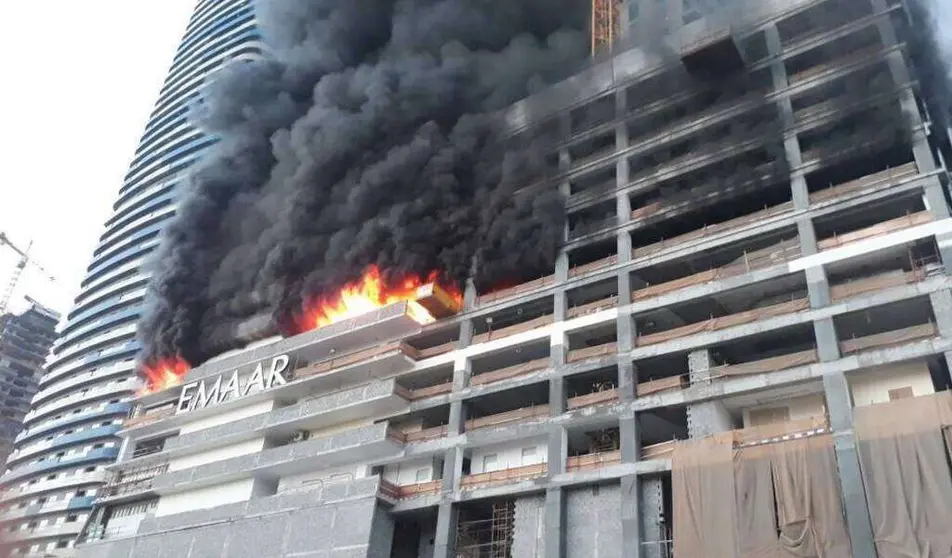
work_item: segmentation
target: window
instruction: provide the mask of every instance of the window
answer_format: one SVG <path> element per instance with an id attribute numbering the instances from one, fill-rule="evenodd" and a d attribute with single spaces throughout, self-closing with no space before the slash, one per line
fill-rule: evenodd
<path id="1" fill-rule="evenodd" d="M 93 445 L 92 449 L 101 449 L 105 446 L 104 445 L 103 443 L 99 443 L 94 445 Z"/>
<path id="2" fill-rule="evenodd" d="M 78 520 L 78 516 L 74 514 L 69 514 L 71 515 L 67 515 L 66 520 L 67 523 L 72 523 L 77 521 Z"/>
<path id="3" fill-rule="evenodd" d="M 95 471 L 95 467 L 88 467 L 84 469 L 84 472 L 90 473 L 88 472 L 93 472 Z"/>
<path id="4" fill-rule="evenodd" d="M 53 474 L 46 477 L 46 480 L 54 480 L 56 479 L 58 475 L 57 474 Z"/>
<path id="5" fill-rule="evenodd" d="M 82 497 L 86 495 L 88 491 L 84 490 L 77 490 L 75 494 L 76 497 Z"/>
<path id="6" fill-rule="evenodd" d="M 888 390 L 889 401 L 893 401 L 901 399 L 910 398 L 915 397 L 911 386 L 907 386 L 902 388 L 892 389 Z"/>
<path id="7" fill-rule="evenodd" d="M 62 549 L 63 548 L 67 548 L 69 544 L 69 540 L 61 540 L 56 542 L 56 548 Z"/>
<path id="8" fill-rule="evenodd" d="M 47 498 L 46 497 L 42 497 L 37 500 L 37 504 L 40 505 L 44 504 L 47 502 Z"/>
<path id="9" fill-rule="evenodd" d="M 421 468 L 416 471 L 415 477 L 415 481 L 418 483 L 426 482 L 429 478 L 430 468 Z"/>
<path id="10" fill-rule="evenodd" d="M 521 452 L 521 464 L 523 465 L 532 464 L 535 460 L 536 451 L 536 447 L 529 447 L 527 448 L 523 448 Z"/>
<path id="11" fill-rule="evenodd" d="M 497 464 L 497 454 L 491 454 L 483 456 L 483 471 L 486 472 L 496 470 Z"/>

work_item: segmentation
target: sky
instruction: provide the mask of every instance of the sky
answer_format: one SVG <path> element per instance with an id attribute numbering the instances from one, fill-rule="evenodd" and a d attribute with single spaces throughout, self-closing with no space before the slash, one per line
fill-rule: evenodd
<path id="1" fill-rule="evenodd" d="M 50 0 L 42 1 L 9 2 L 4 9 L 5 32 L 0 33 L 0 52 L 4 52 L 4 85 L 0 89 L 0 229 L 22 248 L 33 240 L 32 257 L 57 280 L 54 284 L 29 265 L 22 276 L 9 308 L 18 311 L 26 308 L 25 294 L 65 314 L 71 306 L 112 205 L 196 0 Z M 0 297 L 5 290 L 18 258 L 8 247 L 0 246 Z"/>

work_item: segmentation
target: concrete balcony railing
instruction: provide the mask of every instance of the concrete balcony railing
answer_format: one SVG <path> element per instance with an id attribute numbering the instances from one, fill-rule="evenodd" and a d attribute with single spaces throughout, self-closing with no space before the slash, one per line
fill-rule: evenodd
<path id="1" fill-rule="evenodd" d="M 787 421 L 735 430 L 731 432 L 734 446 L 741 447 L 781 442 L 792 439 L 806 436 L 826 434 L 831 433 L 828 416 L 813 416 L 805 418 Z"/>
<path id="2" fill-rule="evenodd" d="M 916 213 L 907 215 L 843 234 L 824 239 L 818 241 L 818 248 L 822 251 L 845 246 L 857 242 L 881 236 L 901 230 L 928 223 L 933 220 L 932 214 L 926 210 Z"/>
<path id="3" fill-rule="evenodd" d="M 871 349 L 878 349 L 937 337 L 939 333 L 937 326 L 933 323 L 919 325 L 890 331 L 847 340 L 840 342 L 840 350 L 843 355 L 849 355 L 862 352 Z"/>
<path id="4" fill-rule="evenodd" d="M 0 502 L 4 502 L 29 498 L 37 494 L 59 490 L 67 487 L 71 488 L 88 485 L 96 485 L 105 481 L 107 473 L 103 470 L 97 470 L 93 472 L 67 476 L 61 476 L 53 480 L 43 480 L 34 484 L 23 484 L 15 488 L 6 488 L 0 495 Z M 2 479 L 6 483 L 6 479 Z"/>
<path id="5" fill-rule="evenodd" d="M 5 522 L 30 516 L 36 516 L 79 509 L 89 509 L 92 505 L 93 497 L 89 496 L 76 497 L 39 504 L 30 505 L 12 508 L 0 514 L 0 521 Z"/>
<path id="6" fill-rule="evenodd" d="M 475 375 L 471 377 L 470 384 L 476 386 L 489 384 L 508 379 L 526 375 L 537 371 L 547 369 L 550 365 L 550 358 L 544 357 L 530 361 Z"/>
<path id="7" fill-rule="evenodd" d="M 532 292 L 554 284 L 555 284 L 555 275 L 550 275 L 537 279 L 512 287 L 491 292 L 481 295 L 477 299 L 477 305 L 480 306 L 501 301 L 527 292 Z"/>
<path id="8" fill-rule="evenodd" d="M 259 476 L 272 477 L 279 471 L 306 466 L 313 469 L 328 468 L 371 460 L 393 454 L 403 448 L 403 442 L 391 434 L 392 430 L 385 422 L 352 429 L 321 438 L 283 445 L 194 467 L 169 472 L 154 478 L 152 490 L 160 494 L 172 493 Z"/>
<path id="9" fill-rule="evenodd" d="M 121 396 L 137 388 L 137 380 L 133 378 L 124 378 L 118 381 L 114 381 L 71 395 L 36 408 L 25 416 L 24 422 L 31 422 L 41 417 L 49 415 L 78 403 L 89 400 L 111 396 Z"/>
<path id="10" fill-rule="evenodd" d="M 839 71 L 847 67 L 865 64 L 871 59 L 875 58 L 875 54 L 882 53 L 884 49 L 879 45 L 873 45 L 862 47 L 853 52 L 837 58 L 827 63 L 814 66 L 788 76 L 788 83 L 792 86 L 820 76 L 824 74 Z"/>
<path id="11" fill-rule="evenodd" d="M 583 395 L 572 397 L 567 399 L 567 409 L 570 410 L 589 407 L 601 404 L 619 402 L 619 396 L 617 388 L 612 388 Z"/>
<path id="12" fill-rule="evenodd" d="M 7 465 L 12 465 L 30 457 L 49 450 L 53 448 L 59 448 L 108 437 L 114 436 L 120 429 L 120 425 L 109 425 L 85 429 L 74 433 L 55 437 L 53 440 L 40 442 L 30 445 L 22 447 L 10 455 L 7 461 Z"/>
<path id="13" fill-rule="evenodd" d="M 736 364 L 729 364 L 712 368 L 710 372 L 710 379 L 726 378 L 765 373 L 770 373 L 815 363 L 819 361 L 816 349 L 803 351 Z"/>
<path id="14" fill-rule="evenodd" d="M 381 480 L 380 485 L 380 491 L 383 495 L 395 500 L 400 500 L 413 498 L 428 495 L 438 494 L 441 491 L 442 483 L 441 479 L 431 481 L 406 485 L 398 485 L 385 481 Z"/>
<path id="15" fill-rule="evenodd" d="M 636 341 L 636 346 L 646 346 L 705 332 L 717 331 L 737 326 L 765 320 L 771 318 L 800 312 L 809 308 L 809 299 L 801 298 L 773 305 L 718 317 L 638 337 Z"/>
<path id="16" fill-rule="evenodd" d="M 322 361 L 294 371 L 294 380 L 325 374 L 337 369 L 351 366 L 380 357 L 388 353 L 396 351 L 414 360 L 419 360 L 419 353 L 414 347 L 402 342 L 395 342 L 357 351 Z"/>
<path id="17" fill-rule="evenodd" d="M 460 479 L 460 490 L 466 490 L 499 485 L 528 480 L 541 477 L 547 474 L 547 466 L 544 462 L 539 464 L 531 465 L 500 470 L 490 472 L 464 475 Z"/>
<path id="18" fill-rule="evenodd" d="M 77 521 L 75 522 L 58 524 L 56 525 L 39 527 L 32 529 L 23 529 L 11 532 L 4 533 L 5 542 L 12 543 L 39 539 L 69 536 L 75 536 L 82 528 L 83 524 Z"/>
<path id="19" fill-rule="evenodd" d="M 751 252 L 746 252 L 734 261 L 726 265 L 669 281 L 646 286 L 632 292 L 632 301 L 642 301 L 694 286 L 708 283 L 742 275 L 757 270 L 786 263 L 801 256 L 799 241 L 795 239 L 791 239 Z"/>
<path id="20" fill-rule="evenodd" d="M 74 389 L 78 386 L 89 383 L 94 383 L 99 380 L 123 373 L 131 373 L 134 367 L 133 361 L 117 363 L 101 368 L 79 374 L 64 381 L 53 384 L 46 384 L 33 400 L 33 405 L 40 405 L 50 398 L 70 390 Z"/>
<path id="21" fill-rule="evenodd" d="M 608 466 L 621 463 L 621 450 L 612 451 L 593 453 L 575 456 L 569 456 L 566 461 L 566 472 L 572 472 L 599 469 Z"/>
<path id="22" fill-rule="evenodd" d="M 416 401 L 450 393 L 452 392 L 453 386 L 452 381 L 422 388 L 407 389 L 407 398 L 412 401 Z"/>
<path id="23" fill-rule="evenodd" d="M 895 182 L 899 182 L 918 175 L 918 171 L 915 163 L 908 163 L 899 167 L 891 168 L 844 183 L 811 193 L 809 197 L 811 205 L 817 204 L 833 198 L 838 198 L 850 193 Z"/>
<path id="24" fill-rule="evenodd" d="M 550 408 L 548 404 L 526 407 L 505 412 L 467 420 L 465 426 L 467 431 L 513 423 L 530 421 L 536 418 L 545 417 L 549 416 Z"/>
<path id="25" fill-rule="evenodd" d="M 442 425 L 423 429 L 413 430 L 404 430 L 396 428 L 391 429 L 389 435 L 393 438 L 398 440 L 403 443 L 407 443 L 420 442 L 443 438 L 448 435 L 448 425 Z"/>
<path id="26" fill-rule="evenodd" d="M 8 471 L 0 480 L 4 484 L 35 475 L 44 474 L 56 470 L 90 464 L 101 461 L 112 461 L 118 456 L 119 448 L 115 447 L 105 447 L 91 450 L 84 454 L 60 458 L 53 458 L 14 469 Z"/>

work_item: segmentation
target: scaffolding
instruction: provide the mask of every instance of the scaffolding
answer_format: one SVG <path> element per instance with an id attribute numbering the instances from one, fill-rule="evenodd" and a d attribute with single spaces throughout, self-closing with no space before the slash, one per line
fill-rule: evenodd
<path id="1" fill-rule="evenodd" d="M 456 558 L 512 558 L 511 552 L 514 526 L 515 506 L 514 501 L 493 502 L 490 517 L 459 521 L 456 536 Z"/>

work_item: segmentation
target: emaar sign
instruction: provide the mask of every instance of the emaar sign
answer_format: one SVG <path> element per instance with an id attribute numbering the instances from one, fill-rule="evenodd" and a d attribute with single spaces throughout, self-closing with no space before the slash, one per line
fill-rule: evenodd
<path id="1" fill-rule="evenodd" d="M 264 362 L 258 362 L 252 374 L 242 381 L 236 369 L 225 383 L 225 374 L 221 374 L 216 377 L 185 384 L 182 388 L 179 399 L 176 413 L 183 413 L 247 396 L 252 393 L 263 391 L 279 385 L 285 385 L 287 381 L 285 374 L 289 368 L 290 359 L 288 355 L 280 355 L 271 360 L 269 369 L 265 369 Z"/>

